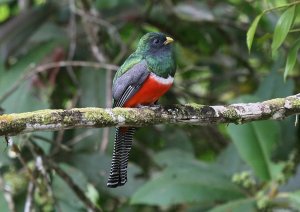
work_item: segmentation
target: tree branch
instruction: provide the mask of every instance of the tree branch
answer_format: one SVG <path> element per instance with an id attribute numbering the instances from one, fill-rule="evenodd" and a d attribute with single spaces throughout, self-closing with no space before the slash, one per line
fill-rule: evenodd
<path id="1" fill-rule="evenodd" d="M 183 123 L 195 125 L 207 125 L 225 123 L 232 123 L 239 124 L 257 120 L 276 119 L 283 119 L 288 116 L 300 113 L 300 94 L 297 95 L 269 100 L 262 102 L 233 104 L 225 106 L 210 106 L 194 104 L 178 105 L 150 108 L 152 107 L 138 108 L 115 108 L 111 109 L 95 108 L 76 108 L 68 110 L 43 110 L 25 113 L 13 114 L 4 114 L 0 116 L 0 136 L 9 135 L 14 135 L 36 131 L 41 131 L 45 130 L 50 131 L 75 128 L 97 128 L 117 126 L 134 126 L 138 127 L 157 124 L 178 123 Z"/>

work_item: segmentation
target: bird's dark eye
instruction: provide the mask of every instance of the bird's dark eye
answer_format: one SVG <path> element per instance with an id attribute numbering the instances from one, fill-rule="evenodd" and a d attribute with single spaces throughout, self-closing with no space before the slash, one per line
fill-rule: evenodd
<path id="1" fill-rule="evenodd" d="M 153 45 L 154 44 L 156 45 L 160 43 L 160 40 L 158 39 L 154 39 L 153 41 Z"/>

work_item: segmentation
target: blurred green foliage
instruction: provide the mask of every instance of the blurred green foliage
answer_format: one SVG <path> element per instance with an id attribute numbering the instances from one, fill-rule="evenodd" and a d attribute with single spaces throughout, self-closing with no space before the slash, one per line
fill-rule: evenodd
<path id="1" fill-rule="evenodd" d="M 92 107 L 106 107 L 110 105 L 110 86 L 114 71 L 94 68 L 92 62 L 120 65 L 136 47 L 139 38 L 148 31 L 162 31 L 175 39 L 178 67 L 175 83 L 171 90 L 160 100 L 160 104 L 166 104 L 194 102 L 208 105 L 258 101 L 291 95 L 299 91 L 300 82 L 298 61 L 300 16 L 300 1 L 278 0 L 254 1 L 230 0 L 225 1 L 209 0 L 198 1 L 194 0 L 102 0 L 22 1 L 0 1 L 0 106 L 4 113 L 16 113 L 51 108 Z M 142 128 L 136 133 L 129 163 L 128 184 L 118 189 L 108 189 L 106 185 L 112 153 L 114 129 L 79 129 L 60 132 L 40 132 L 13 137 L 15 148 L 6 148 L 5 138 L 0 139 L 0 211 L 23 211 L 28 206 L 36 211 L 86 211 L 88 204 L 93 204 L 105 211 L 267 211 L 284 209 L 296 212 L 300 206 L 299 126 L 294 126 L 295 116 L 282 121 L 262 121 L 239 125 L 226 125 L 202 127 L 182 125 L 178 126 L 162 125 Z M 57 164 L 60 169 L 68 175 L 90 202 L 84 201 L 67 179 L 52 169 L 51 163 Z M 43 68 L 45 65 L 63 61 L 86 61 L 89 65 Z"/>

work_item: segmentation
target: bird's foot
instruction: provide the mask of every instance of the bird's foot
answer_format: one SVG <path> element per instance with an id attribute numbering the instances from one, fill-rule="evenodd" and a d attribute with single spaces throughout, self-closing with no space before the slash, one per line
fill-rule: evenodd
<path id="1" fill-rule="evenodd" d="M 152 107 L 151 108 L 157 109 L 161 108 L 161 106 L 158 102 L 158 100 L 148 106 Z"/>

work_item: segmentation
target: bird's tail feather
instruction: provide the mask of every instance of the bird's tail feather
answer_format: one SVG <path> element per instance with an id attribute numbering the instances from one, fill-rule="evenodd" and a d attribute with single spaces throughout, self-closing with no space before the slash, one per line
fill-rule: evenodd
<path id="1" fill-rule="evenodd" d="M 127 170 L 128 164 L 129 154 L 132 144 L 134 132 L 135 132 L 136 128 L 117 128 L 116 131 L 112 161 L 111 167 L 110 174 L 107 184 L 108 187 L 116 187 L 124 185 L 127 181 Z"/>

